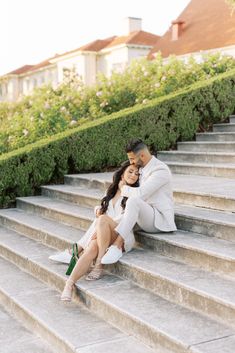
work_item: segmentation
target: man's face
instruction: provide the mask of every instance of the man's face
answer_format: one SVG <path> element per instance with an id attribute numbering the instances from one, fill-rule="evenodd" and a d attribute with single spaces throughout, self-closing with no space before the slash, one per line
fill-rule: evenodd
<path id="1" fill-rule="evenodd" d="M 137 167 L 143 167 L 144 164 L 143 163 L 141 156 L 141 152 L 136 153 L 136 154 L 133 152 L 128 152 L 127 155 L 130 162 L 130 164 L 132 164 L 136 166 Z"/>

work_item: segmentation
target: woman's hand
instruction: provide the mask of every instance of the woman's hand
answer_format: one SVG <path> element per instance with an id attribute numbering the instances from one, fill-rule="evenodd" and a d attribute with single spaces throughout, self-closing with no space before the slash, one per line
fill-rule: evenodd
<path id="1" fill-rule="evenodd" d="M 121 190 L 124 185 L 126 185 L 126 183 L 124 179 L 121 179 L 118 185 L 119 189 Z"/>
<path id="2" fill-rule="evenodd" d="M 101 211 L 100 208 L 97 208 L 95 213 L 97 218 L 101 215 Z"/>

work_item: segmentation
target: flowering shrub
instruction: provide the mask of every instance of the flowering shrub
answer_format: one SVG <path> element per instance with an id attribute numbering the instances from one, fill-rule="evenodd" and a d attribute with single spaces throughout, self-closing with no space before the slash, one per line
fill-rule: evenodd
<path id="1" fill-rule="evenodd" d="M 103 75 L 98 75 L 98 83 L 91 87 L 86 87 L 74 72 L 65 72 L 65 81 L 56 88 L 49 86 L 44 86 L 35 90 L 31 96 L 23 97 L 21 101 L 9 104 L 5 103 L 0 103 L 0 153 L 7 152 L 68 129 L 74 128 L 84 123 L 138 104 L 144 105 L 153 99 L 176 91 L 189 86 L 193 83 L 213 77 L 235 67 L 235 60 L 231 57 L 216 54 L 204 56 L 202 61 L 198 64 L 192 56 L 186 63 L 172 55 L 165 64 L 159 54 L 153 62 L 146 59 L 135 60 L 123 73 L 112 72 L 111 77 L 107 78 Z"/>
<path id="2" fill-rule="evenodd" d="M 36 194 L 42 184 L 61 182 L 65 173 L 98 172 L 108 167 L 115 167 L 126 158 L 124 147 L 129 139 L 135 137 L 141 137 L 154 151 L 173 148 L 178 140 L 192 139 L 200 124 L 206 128 L 209 124 L 221 122 L 233 112 L 235 107 L 235 69 L 214 78 L 195 84 L 188 88 L 172 94 L 154 99 L 144 104 L 138 105 L 86 123 L 81 126 L 62 132 L 19 149 L 0 156 L 0 207 L 6 207 L 13 204 L 16 197 Z"/>

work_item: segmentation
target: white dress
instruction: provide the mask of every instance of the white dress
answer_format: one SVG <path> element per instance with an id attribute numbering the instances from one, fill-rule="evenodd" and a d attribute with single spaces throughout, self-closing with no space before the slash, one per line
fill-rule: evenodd
<path id="1" fill-rule="evenodd" d="M 107 215 L 113 219 L 116 223 L 119 223 L 123 216 L 124 215 L 124 211 L 121 205 L 121 202 L 123 198 L 121 195 L 116 201 L 115 206 L 113 206 L 113 204 L 112 200 L 109 201 L 109 205 L 105 215 Z M 88 246 L 92 237 L 96 231 L 96 223 L 98 218 L 95 218 L 95 219 L 90 226 L 84 235 L 78 242 L 79 245 L 84 249 Z M 135 239 L 133 231 L 131 231 L 124 243 L 124 248 L 126 252 L 130 251 L 133 247 L 135 243 Z M 97 207 L 98 209 L 99 207 L 100 206 L 96 206 L 94 210 L 96 214 Z"/>

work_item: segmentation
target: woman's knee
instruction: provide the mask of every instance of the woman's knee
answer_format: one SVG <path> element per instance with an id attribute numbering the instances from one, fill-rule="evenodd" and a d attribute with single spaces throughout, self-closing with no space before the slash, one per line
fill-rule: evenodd
<path id="1" fill-rule="evenodd" d="M 101 226 L 104 225 L 110 224 L 110 217 L 106 215 L 101 215 L 97 220 L 97 225 Z"/>
<path id="2" fill-rule="evenodd" d="M 89 245 L 85 250 L 84 252 L 85 254 L 96 255 L 98 251 L 98 247 L 97 240 L 92 240 Z"/>

